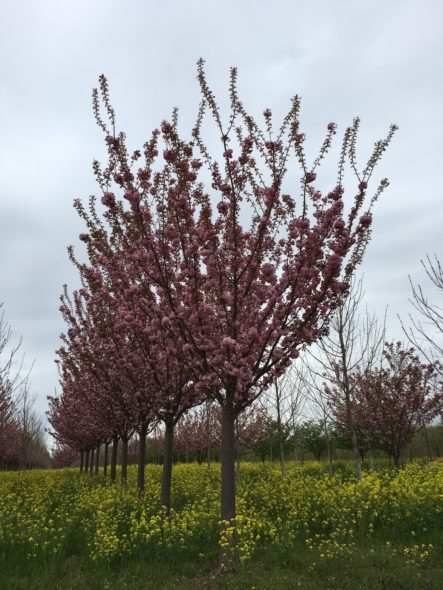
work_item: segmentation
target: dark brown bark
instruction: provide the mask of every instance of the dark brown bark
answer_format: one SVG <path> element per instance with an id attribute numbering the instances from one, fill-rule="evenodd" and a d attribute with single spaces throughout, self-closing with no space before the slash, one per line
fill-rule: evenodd
<path id="1" fill-rule="evenodd" d="M 165 426 L 164 453 L 162 478 L 161 499 L 161 505 L 166 508 L 167 513 L 169 513 L 171 505 L 171 485 L 172 479 L 173 457 L 173 444 L 174 426 L 172 422 L 167 422 Z"/>
<path id="2" fill-rule="evenodd" d="M 113 439 L 113 442 L 111 456 L 110 475 L 110 479 L 112 483 L 115 483 L 116 479 L 116 467 L 117 463 L 118 443 L 119 438 L 116 435 Z"/>
<path id="3" fill-rule="evenodd" d="M 332 449 L 331 442 L 329 434 L 329 430 L 327 430 L 326 434 L 327 450 L 328 456 L 329 476 L 333 478 L 333 462 Z"/>
<path id="4" fill-rule="evenodd" d="M 93 472 L 94 460 L 94 449 L 91 449 L 90 453 L 90 457 L 89 472 L 91 476 Z"/>
<path id="5" fill-rule="evenodd" d="M 121 467 L 121 479 L 122 483 L 126 483 L 127 479 L 128 454 L 128 439 L 126 438 L 122 439 L 122 446 Z"/>
<path id="6" fill-rule="evenodd" d="M 422 425 L 422 430 L 426 444 L 427 454 L 429 461 L 433 460 L 431 444 L 430 443 L 429 437 L 427 429 L 425 425 Z"/>
<path id="7" fill-rule="evenodd" d="M 211 417 L 208 405 L 206 409 L 207 411 L 207 460 L 208 472 L 210 472 L 211 466 L 211 461 L 210 446 L 211 448 L 210 441 L 210 417 Z"/>
<path id="8" fill-rule="evenodd" d="M 89 459 L 90 451 L 88 450 L 85 451 L 84 466 L 84 472 L 87 473 L 88 473 L 89 465 Z"/>
<path id="9" fill-rule="evenodd" d="M 368 454 L 369 458 L 370 470 L 373 471 L 374 469 L 374 463 L 372 450 L 372 446 L 369 440 L 368 447 Z"/>
<path id="10" fill-rule="evenodd" d="M 109 444 L 107 441 L 104 446 L 104 450 L 103 469 L 103 474 L 106 478 L 107 475 L 108 461 L 108 456 Z"/>
<path id="11" fill-rule="evenodd" d="M 358 443 L 357 434 L 355 429 L 352 425 L 352 435 L 351 437 L 353 454 L 356 470 L 356 476 L 358 481 L 362 481 L 362 468 L 361 455 L 359 450 Z M 351 418 L 351 423 L 353 426 L 353 418 Z"/>
<path id="12" fill-rule="evenodd" d="M 84 465 L 84 453 L 82 450 L 80 453 L 80 473 L 84 472 L 83 471 Z"/>
<path id="13" fill-rule="evenodd" d="M 236 511 L 235 506 L 236 487 L 235 482 L 235 417 L 233 412 L 228 408 L 222 407 L 221 432 L 221 448 L 220 452 L 221 468 L 221 510 L 222 530 L 235 524 Z M 230 569 L 232 566 L 232 550 L 235 545 L 235 531 L 234 536 L 230 536 L 226 539 L 227 545 L 221 548 L 220 560 L 224 569 Z"/>
<path id="14" fill-rule="evenodd" d="M 235 421 L 235 446 L 236 468 L 236 484 L 238 485 L 240 482 L 241 473 L 240 456 L 239 432 L 238 418 Z"/>
<path id="15" fill-rule="evenodd" d="M 138 450 L 138 474 L 137 478 L 138 486 L 138 491 L 140 496 L 143 494 L 145 482 L 145 473 L 146 451 L 146 440 L 148 427 L 147 423 L 142 423 L 139 433 L 140 440 Z"/>
<path id="16" fill-rule="evenodd" d="M 281 411 L 280 392 L 278 388 L 278 381 L 275 382 L 276 394 L 277 423 L 278 437 L 280 457 L 280 461 L 282 477 L 286 477 L 286 467 L 284 447 L 284 436 L 282 420 L 281 415 Z"/>
<path id="17" fill-rule="evenodd" d="M 401 464 L 401 449 L 397 447 L 398 448 L 395 448 L 389 453 L 392 458 L 394 465 L 395 469 L 399 469 L 399 468 Z"/>
<path id="18" fill-rule="evenodd" d="M 95 452 L 95 475 L 98 475 L 99 473 L 100 454 L 100 446 L 98 446 Z"/>

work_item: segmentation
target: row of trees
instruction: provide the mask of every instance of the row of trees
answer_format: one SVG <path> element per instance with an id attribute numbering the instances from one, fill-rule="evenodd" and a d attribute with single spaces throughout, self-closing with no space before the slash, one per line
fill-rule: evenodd
<path id="1" fill-rule="evenodd" d="M 221 517 L 224 526 L 235 521 L 235 430 L 246 410 L 285 374 L 300 351 L 326 335 L 331 315 L 344 303 L 351 278 L 362 258 L 370 236 L 373 205 L 388 183 L 383 179 L 370 197 L 367 186 L 396 129 L 392 125 L 385 139 L 377 141 L 368 163 L 360 170 L 355 156 L 359 119 L 345 131 L 338 164 L 337 183 L 325 194 L 314 188 L 319 166 L 330 149 L 336 126 L 330 122 L 317 157 L 311 164 L 307 159 L 299 120 L 300 100 L 295 96 L 279 130 L 274 128 L 272 111 L 265 109 L 263 129 L 246 111 L 237 94 L 237 70 L 231 70 L 230 91 L 231 113 L 224 123 L 200 61 L 197 68 L 202 99 L 190 142 L 179 135 L 177 111 L 155 131 L 140 151 L 128 152 L 125 134 L 116 130 L 115 114 L 109 100 L 108 83 L 103 75 L 92 97 L 96 121 L 104 133 L 109 159 L 103 167 L 96 161 L 93 168 L 102 193 L 103 211 L 93 196 L 86 207 L 79 199 L 74 204 L 87 229 L 79 238 L 86 245 L 87 261 L 82 263 L 70 248 L 70 257 L 79 270 L 82 287 L 71 294 L 65 287 L 60 309 L 68 327 L 58 353 L 62 390 L 60 397 L 50 399 L 50 420 L 56 440 L 75 449 L 91 462 L 90 454 L 112 444 L 110 479 L 115 478 L 116 446 L 121 445 L 123 480 L 127 471 L 128 442 L 135 433 L 139 438 L 138 486 L 143 493 L 146 437 L 161 422 L 164 435 L 162 503 L 169 510 L 174 433 L 181 418 L 192 408 L 213 400 L 220 407 Z M 204 139 L 207 112 L 221 141 L 220 149 L 209 150 Z M 346 211 L 344 196 L 344 176 L 348 161 L 356 182 Z M 294 190 L 295 162 L 300 171 L 300 185 Z M 229 547 L 224 549 L 222 559 L 227 558 Z"/>
<path id="2" fill-rule="evenodd" d="M 314 399 L 318 406 L 309 405 L 311 392 L 302 379 L 295 381 L 296 372 L 290 372 L 272 386 L 261 401 L 260 407 L 248 409 L 237 419 L 235 429 L 235 449 L 237 460 L 246 452 L 263 460 L 267 458 L 280 460 L 283 475 L 285 475 L 285 459 L 290 452 L 303 461 L 305 454 L 311 455 L 318 461 L 327 452 L 333 474 L 332 460 L 337 449 L 353 449 L 354 440 L 352 429 L 354 424 L 358 458 L 358 470 L 366 456 L 372 465 L 374 451 L 385 451 L 392 459 L 395 466 L 399 466 L 401 451 L 411 443 L 416 433 L 421 432 L 426 443 L 425 453 L 432 459 L 432 454 L 427 427 L 442 410 L 442 398 L 435 368 L 431 365 L 421 363 L 411 348 L 404 350 L 398 342 L 385 344 L 381 352 L 381 364 L 363 376 L 360 365 L 350 376 L 352 387 L 349 408 L 353 416 L 352 423 L 349 418 L 346 395 L 337 385 L 332 389 L 324 383 L 321 393 L 327 404 L 327 414 L 318 411 L 324 399 Z M 218 461 L 221 438 L 220 407 L 213 402 L 208 401 L 183 415 L 177 424 L 174 436 L 174 461 L 207 463 L 209 468 L 214 459 Z M 164 431 L 157 428 L 147 437 L 148 461 L 163 463 Z M 63 444 L 55 449 L 54 466 L 67 466 L 78 459 L 76 451 Z M 98 471 L 99 460 L 107 473 L 107 456 L 100 458 L 100 451 L 81 464 L 81 470 Z M 135 436 L 128 445 L 128 463 L 137 461 L 140 440 Z M 317 418 L 303 419 L 303 409 L 317 414 Z"/>

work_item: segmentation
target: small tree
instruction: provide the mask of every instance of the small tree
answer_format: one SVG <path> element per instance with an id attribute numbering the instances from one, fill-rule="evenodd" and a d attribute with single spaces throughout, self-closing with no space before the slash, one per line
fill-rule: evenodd
<path id="1" fill-rule="evenodd" d="M 412 348 L 404 349 L 401 343 L 385 343 L 384 354 L 384 366 L 363 373 L 357 370 L 352 377 L 355 387 L 355 396 L 354 409 L 357 423 L 361 429 L 375 439 L 378 445 L 392 457 L 395 467 L 399 466 L 402 449 L 411 442 L 415 432 L 430 422 L 441 411 L 443 396 L 440 383 L 439 389 L 434 388 L 436 369 L 432 364 L 423 364 Z M 343 421 L 347 419 L 342 415 Z"/>
<path id="2" fill-rule="evenodd" d="M 362 433 L 358 428 L 354 407 L 354 384 L 351 376 L 358 366 L 361 372 L 369 371 L 381 358 L 385 329 L 384 323 L 379 324 L 375 315 L 361 314 L 361 305 L 364 293 L 362 279 L 353 284 L 343 306 L 336 310 L 330 323 L 328 333 L 321 338 L 317 346 L 310 349 L 303 359 L 310 369 L 308 382 L 311 396 L 322 411 L 327 424 L 326 406 L 333 407 L 335 412 L 339 406 L 341 412 L 346 413 L 346 432 L 341 432 L 345 437 L 349 436 L 355 464 L 357 479 L 362 480 L 362 465 L 361 448 L 366 441 L 360 440 Z"/>
<path id="3" fill-rule="evenodd" d="M 300 415 L 305 401 L 304 393 L 304 383 L 296 371 L 291 368 L 283 375 L 274 381 L 273 386 L 268 389 L 262 400 L 262 404 L 271 414 L 275 419 L 275 424 L 277 429 L 278 449 L 282 475 L 285 476 L 286 472 L 286 455 L 285 451 L 293 426 Z"/>
<path id="4" fill-rule="evenodd" d="M 327 437 L 323 421 L 307 420 L 301 424 L 297 425 L 294 432 L 294 444 L 299 450 L 312 453 L 314 456 L 315 460 L 320 461 L 322 456 L 328 447 Z"/>
<path id="5" fill-rule="evenodd" d="M 207 402 L 185 415 L 177 424 L 176 441 L 176 448 L 184 454 L 187 460 L 190 452 L 200 465 L 206 458 L 209 469 L 211 461 L 211 450 L 220 444 L 220 414 L 218 406 L 213 403 Z"/>
<path id="6" fill-rule="evenodd" d="M 429 362 L 433 363 L 441 376 L 443 376 L 443 365 L 434 362 L 443 359 L 443 269 L 437 256 L 432 257 L 428 256 L 421 263 L 431 284 L 436 290 L 437 293 L 440 297 L 437 303 L 430 301 L 421 285 L 414 285 L 410 277 L 410 281 L 412 292 L 412 300 L 411 302 L 415 309 L 420 315 L 420 319 L 416 320 L 410 316 L 412 326 L 408 329 L 402 324 L 403 331 L 415 348 L 419 350 L 427 359 Z"/>

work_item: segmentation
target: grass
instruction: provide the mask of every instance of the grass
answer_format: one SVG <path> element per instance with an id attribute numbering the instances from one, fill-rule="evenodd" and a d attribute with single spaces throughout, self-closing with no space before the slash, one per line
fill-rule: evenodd
<path id="1" fill-rule="evenodd" d="M 240 567 L 234 574 L 220 575 L 215 568 L 213 560 L 203 560 L 198 564 L 192 561 L 158 562 L 135 560 L 128 560 L 106 566 L 75 556 L 44 565 L 40 563 L 6 563 L 0 573 L 0 589 L 5 590 L 213 590 L 217 589 L 256 590 L 441 590 L 443 577 L 443 532 L 432 537 L 433 547 L 441 547 L 423 565 L 408 564 L 392 551 L 387 552 L 383 541 L 373 541 L 370 546 L 357 546 L 349 557 L 323 560 L 309 553 L 303 545 L 294 546 L 289 549 L 276 548 L 258 553 L 247 565 Z M 397 549 L 401 552 L 400 544 Z"/>

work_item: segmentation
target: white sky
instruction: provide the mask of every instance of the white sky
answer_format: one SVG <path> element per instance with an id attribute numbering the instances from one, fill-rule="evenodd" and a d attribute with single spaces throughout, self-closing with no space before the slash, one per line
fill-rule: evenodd
<path id="1" fill-rule="evenodd" d="M 83 228 L 72 206 L 73 199 L 97 192 L 91 168 L 92 159 L 104 157 L 103 138 L 92 117 L 90 94 L 101 72 L 108 76 L 120 126 L 127 131 L 131 148 L 137 148 L 176 104 L 181 109 L 183 129 L 189 129 L 199 103 L 195 64 L 200 55 L 206 59 L 208 78 L 223 103 L 226 98 L 229 66 L 239 66 L 239 92 L 247 109 L 258 115 L 266 106 L 281 115 L 295 93 L 302 96 L 302 123 L 313 154 L 328 121 L 337 121 L 341 133 L 357 114 L 361 116 L 360 151 L 366 156 L 375 140 L 384 135 L 391 121 L 401 127 L 378 171 L 378 178 L 388 176 L 392 184 L 376 207 L 373 237 L 363 265 L 367 306 L 381 315 L 388 304 L 388 337 L 403 338 L 396 313 L 406 319 L 411 309 L 408 276 L 427 285 L 419 259 L 434 253 L 443 259 L 442 228 L 442 107 L 443 5 L 437 1 L 322 0 L 317 2 L 244 0 L 205 1 L 170 0 L 166 2 L 98 0 L 18 0 L 13 3 L 2 0 L 0 30 L 0 301 L 4 301 L 7 320 L 22 339 L 28 361 L 36 360 L 31 379 L 41 413 L 46 409 L 46 395 L 53 393 L 58 378 L 53 358 L 63 326 L 58 309 L 58 298 L 64 283 L 76 286 L 76 273 L 67 259 L 66 245 L 77 242 Z"/>

